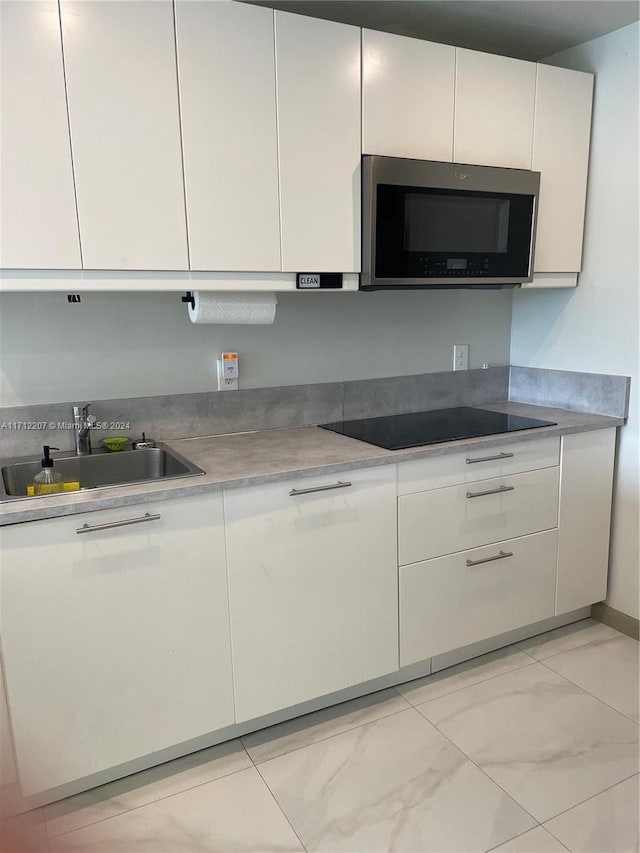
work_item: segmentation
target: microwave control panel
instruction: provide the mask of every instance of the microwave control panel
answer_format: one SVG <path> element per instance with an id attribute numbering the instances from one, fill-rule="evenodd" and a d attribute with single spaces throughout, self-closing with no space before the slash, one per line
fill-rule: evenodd
<path id="1" fill-rule="evenodd" d="M 474 259 L 455 257 L 437 258 L 425 255 L 417 257 L 415 262 L 419 269 L 418 274 L 437 277 L 454 276 L 487 276 L 491 275 L 488 256 Z"/>

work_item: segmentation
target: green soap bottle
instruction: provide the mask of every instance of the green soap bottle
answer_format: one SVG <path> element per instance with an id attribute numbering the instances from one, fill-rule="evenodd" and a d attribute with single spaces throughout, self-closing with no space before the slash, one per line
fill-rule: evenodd
<path id="1" fill-rule="evenodd" d="M 63 491 L 63 476 L 54 470 L 54 463 L 50 456 L 50 451 L 59 449 L 45 445 L 43 448 L 44 455 L 41 461 L 42 468 L 41 472 L 36 475 L 33 482 L 34 490 L 34 495 L 46 495 L 61 492 Z"/>

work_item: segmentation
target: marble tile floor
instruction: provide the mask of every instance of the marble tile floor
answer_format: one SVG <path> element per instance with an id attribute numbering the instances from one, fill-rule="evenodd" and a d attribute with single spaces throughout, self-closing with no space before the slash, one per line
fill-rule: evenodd
<path id="1" fill-rule="evenodd" d="M 31 812 L 30 837 L 42 842 L 24 849 L 77 853 L 151 853 L 317 851 L 456 853 L 489 850 L 504 853 L 638 853 L 638 643 L 589 618 L 421 679 L 302 717 L 169 763 Z"/>

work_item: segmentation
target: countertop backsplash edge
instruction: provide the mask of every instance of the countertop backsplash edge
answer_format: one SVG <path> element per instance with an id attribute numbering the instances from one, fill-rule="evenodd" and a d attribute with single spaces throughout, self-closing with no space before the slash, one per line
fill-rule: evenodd
<path id="1" fill-rule="evenodd" d="M 624 418 L 628 415 L 630 377 L 513 366 L 493 366 L 485 369 L 439 372 L 371 379 L 239 390 L 231 392 L 206 391 L 194 393 L 101 400 L 94 400 L 92 410 L 103 427 L 93 433 L 94 445 L 104 436 L 122 434 L 137 437 L 143 432 L 159 440 L 167 440 L 312 425 L 341 420 L 436 409 L 462 405 L 481 406 L 496 400 L 505 400 Z M 80 401 L 0 408 L 0 458 L 39 454 L 44 443 L 67 450 L 73 448 L 73 435 L 70 426 L 72 405 Z"/>

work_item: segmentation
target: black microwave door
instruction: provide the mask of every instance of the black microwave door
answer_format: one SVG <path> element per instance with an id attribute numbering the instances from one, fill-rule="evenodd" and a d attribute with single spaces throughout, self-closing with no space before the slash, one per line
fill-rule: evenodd
<path id="1" fill-rule="evenodd" d="M 534 197 L 530 195 L 419 188 L 378 183 L 376 190 L 376 225 L 375 278 L 401 279 L 444 278 L 454 284 L 456 277 L 487 278 L 526 278 L 529 274 Z"/>

